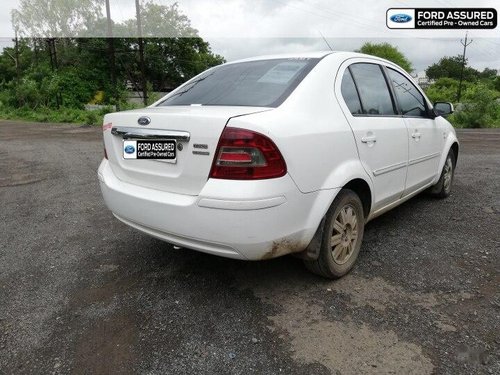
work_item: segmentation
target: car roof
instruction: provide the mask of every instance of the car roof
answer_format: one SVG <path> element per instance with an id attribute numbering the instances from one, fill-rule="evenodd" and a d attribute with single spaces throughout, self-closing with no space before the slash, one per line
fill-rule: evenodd
<path id="1" fill-rule="evenodd" d="M 230 64 L 236 63 L 256 61 L 262 60 L 283 59 L 290 59 L 313 58 L 322 58 L 328 55 L 335 54 L 342 58 L 348 59 L 349 58 L 366 58 L 373 59 L 385 62 L 390 64 L 390 61 L 371 55 L 364 54 L 355 52 L 345 51 L 312 51 L 314 52 L 291 53 L 284 54 L 266 55 L 259 56 L 236 60 L 225 63 Z"/>
<path id="2" fill-rule="evenodd" d="M 227 64 L 254 61 L 264 60 L 279 59 L 284 59 L 307 58 L 322 58 L 330 54 L 335 53 L 335 51 L 316 51 L 312 52 L 292 53 L 281 54 L 265 55 L 252 57 L 228 62 Z"/>

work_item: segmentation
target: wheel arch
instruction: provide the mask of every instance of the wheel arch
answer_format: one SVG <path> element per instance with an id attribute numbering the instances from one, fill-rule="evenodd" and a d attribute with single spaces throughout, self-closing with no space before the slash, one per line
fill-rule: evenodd
<path id="1" fill-rule="evenodd" d="M 455 168 L 457 163 L 459 150 L 460 146 L 459 147 L 459 142 L 454 132 L 449 132 L 448 136 L 445 141 L 440 159 L 436 173 L 436 175 L 431 185 L 436 184 L 440 178 L 441 172 L 444 166 L 448 153 L 452 150 L 455 156 Z"/>
<path id="2" fill-rule="evenodd" d="M 317 227 L 315 234 L 304 251 L 294 254 L 297 257 L 304 259 L 313 260 L 318 258 L 320 249 L 321 241 L 323 234 L 326 214 L 332 206 L 339 192 L 343 189 L 348 189 L 356 193 L 362 202 L 365 219 L 366 221 L 368 219 L 371 209 L 373 201 L 373 191 L 370 184 L 362 177 L 354 177 L 343 184 L 341 188 L 335 189 L 335 193 L 332 197 L 324 211 L 323 215 Z"/>
<path id="3" fill-rule="evenodd" d="M 455 141 L 451 146 L 450 149 L 451 150 L 454 152 L 455 160 L 455 166 L 456 166 L 458 158 L 459 150 L 459 146 L 458 142 Z"/>
<path id="4" fill-rule="evenodd" d="M 351 190 L 357 194 L 361 201 L 363 206 L 363 211 L 365 219 L 367 219 L 370 213 L 372 205 L 373 198 L 372 197 L 372 191 L 369 184 L 365 180 L 361 178 L 355 178 L 343 186 L 342 189 L 347 189 Z"/>

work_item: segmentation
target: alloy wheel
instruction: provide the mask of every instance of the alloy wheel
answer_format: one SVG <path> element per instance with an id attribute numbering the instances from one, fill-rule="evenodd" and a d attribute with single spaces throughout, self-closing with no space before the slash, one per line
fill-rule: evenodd
<path id="1" fill-rule="evenodd" d="M 444 180 L 443 178 L 444 189 L 447 193 L 450 189 L 453 175 L 453 165 L 452 161 L 450 157 L 448 157 L 445 163 L 444 170 Z"/>
<path id="2" fill-rule="evenodd" d="M 345 205 L 340 210 L 334 221 L 332 233 L 330 241 L 330 246 L 334 262 L 340 265 L 346 263 L 354 252 L 358 239 L 358 219 L 354 208 L 350 205 Z"/>

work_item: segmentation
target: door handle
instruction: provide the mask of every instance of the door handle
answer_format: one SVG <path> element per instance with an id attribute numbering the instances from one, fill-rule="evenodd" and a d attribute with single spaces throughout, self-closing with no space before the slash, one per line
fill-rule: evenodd
<path id="1" fill-rule="evenodd" d="M 412 138 L 417 139 L 419 139 L 421 137 L 421 133 L 419 132 L 415 132 L 412 134 Z"/>
<path id="2" fill-rule="evenodd" d="M 376 142 L 376 136 L 372 135 L 370 136 L 366 136 L 361 138 L 361 142 L 364 143 Z"/>

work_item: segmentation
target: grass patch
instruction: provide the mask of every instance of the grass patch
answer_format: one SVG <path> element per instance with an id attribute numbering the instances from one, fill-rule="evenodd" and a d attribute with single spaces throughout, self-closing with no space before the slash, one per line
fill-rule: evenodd
<path id="1" fill-rule="evenodd" d="M 102 125 L 104 115 L 113 112 L 113 107 L 105 107 L 101 109 L 93 111 L 89 111 L 81 109 L 67 108 L 54 109 L 45 107 L 41 107 L 34 110 L 26 107 L 14 108 L 0 106 L 0 118 L 10 120 L 20 120 L 36 122 L 57 123 L 73 123 L 77 124 L 98 126 Z"/>

